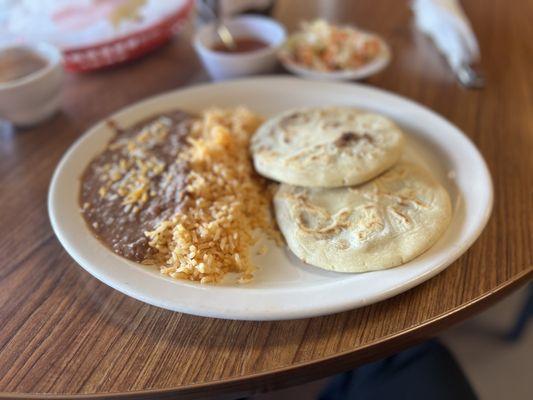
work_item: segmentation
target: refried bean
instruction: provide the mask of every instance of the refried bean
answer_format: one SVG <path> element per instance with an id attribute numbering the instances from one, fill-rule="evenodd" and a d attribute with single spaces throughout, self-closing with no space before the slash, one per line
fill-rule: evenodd
<path id="1" fill-rule="evenodd" d="M 124 130 L 117 128 L 115 123 L 110 121 L 109 126 L 117 132 L 104 151 L 91 162 L 82 175 L 79 199 L 82 214 L 88 226 L 95 235 L 99 239 L 116 253 L 132 261 L 140 262 L 152 256 L 156 250 L 149 246 L 145 232 L 153 230 L 160 222 L 170 218 L 184 205 L 187 163 L 179 161 L 179 154 L 187 144 L 186 139 L 195 117 L 181 111 L 174 111 L 152 117 Z"/>

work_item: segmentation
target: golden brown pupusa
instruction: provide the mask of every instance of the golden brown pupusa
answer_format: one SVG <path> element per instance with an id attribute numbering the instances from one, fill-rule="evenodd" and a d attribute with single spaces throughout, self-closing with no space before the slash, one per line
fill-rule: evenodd
<path id="1" fill-rule="evenodd" d="M 261 126 L 253 137 L 251 148 L 253 154 L 255 167 L 260 174 L 283 183 L 309 187 L 335 187 L 359 184 L 375 177 L 389 168 L 400 158 L 404 144 L 403 133 L 392 121 L 383 116 L 349 107 L 331 107 L 327 108 L 310 108 L 290 110 L 270 119 Z"/>
<path id="2" fill-rule="evenodd" d="M 401 161 L 386 172 L 370 182 L 357 186 L 330 189 L 324 188 L 309 188 L 282 184 L 274 198 L 277 222 L 291 250 L 305 262 L 326 269 L 341 272 L 361 272 L 388 268 L 400 265 L 418 256 L 435 243 L 448 226 L 452 212 L 450 200 L 446 191 L 425 169 L 411 162 Z"/>

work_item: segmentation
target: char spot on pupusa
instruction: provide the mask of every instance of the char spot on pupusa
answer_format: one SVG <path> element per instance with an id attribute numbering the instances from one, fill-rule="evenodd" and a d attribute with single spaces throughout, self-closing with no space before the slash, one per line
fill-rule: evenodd
<path id="1" fill-rule="evenodd" d="M 354 143 L 361 140 L 367 140 L 367 141 L 372 143 L 373 139 L 370 135 L 366 134 L 368 133 L 360 134 L 353 132 L 344 132 L 335 140 L 334 144 L 338 147 L 345 147 L 352 143 Z"/>
<path id="2" fill-rule="evenodd" d="M 299 112 L 295 112 L 285 117 L 279 122 L 279 126 L 283 129 L 285 129 L 290 125 L 300 118 L 303 115 Z"/>

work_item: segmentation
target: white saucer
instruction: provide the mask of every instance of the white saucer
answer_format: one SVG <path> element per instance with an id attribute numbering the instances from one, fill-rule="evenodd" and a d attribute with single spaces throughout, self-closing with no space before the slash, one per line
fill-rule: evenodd
<path id="1" fill-rule="evenodd" d="M 388 66 L 391 60 L 391 52 L 389 47 L 385 41 L 378 37 L 379 43 L 382 50 L 378 56 L 368 63 L 358 68 L 354 69 L 327 72 L 310 69 L 293 62 L 288 61 L 281 57 L 280 56 L 280 61 L 285 68 L 292 73 L 308 79 L 316 80 L 335 81 L 341 81 L 358 80 L 363 79 L 378 73 Z"/>

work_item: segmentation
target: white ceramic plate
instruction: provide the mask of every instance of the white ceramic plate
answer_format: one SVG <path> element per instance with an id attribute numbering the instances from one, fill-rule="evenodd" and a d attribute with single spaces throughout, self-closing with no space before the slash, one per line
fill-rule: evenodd
<path id="1" fill-rule="evenodd" d="M 389 47 L 385 41 L 381 38 L 377 37 L 380 42 L 380 45 L 382 50 L 378 56 L 370 62 L 356 69 L 342 70 L 340 71 L 326 72 L 310 69 L 280 57 L 280 61 L 285 68 L 292 73 L 310 79 L 316 80 L 337 81 L 360 80 L 376 74 L 385 68 L 390 63 L 391 57 L 391 52 Z"/>
<path id="2" fill-rule="evenodd" d="M 163 308 L 198 315 L 231 319 L 268 320 L 310 317 L 356 308 L 380 301 L 412 288 L 437 274 L 464 253 L 479 235 L 487 222 L 492 208 L 492 185 L 489 173 L 483 159 L 473 144 L 453 125 L 428 109 L 404 98 L 376 89 L 361 85 L 305 81 L 294 78 L 264 77 L 195 86 L 151 98 L 124 109 L 110 116 L 122 126 L 127 126 L 156 113 L 177 108 L 196 112 L 210 106 L 230 107 L 244 105 L 267 117 L 292 107 L 334 105 L 354 106 L 376 111 L 392 117 L 407 133 L 410 152 L 425 164 L 449 191 L 453 205 L 453 218 L 447 232 L 430 250 L 405 265 L 387 270 L 360 274 L 343 274 L 324 271 L 301 263 L 287 250 L 271 245 L 266 255 L 254 257 L 258 268 L 254 282 L 242 286 L 231 282 L 214 286 L 174 280 L 160 275 L 156 269 L 131 262 L 112 253 L 91 234 L 80 215 L 78 205 L 79 177 L 90 160 L 105 147 L 112 134 L 105 122 L 98 123 L 73 144 L 57 167 L 50 186 L 48 204 L 50 217 L 54 231 L 67 252 L 86 270 L 101 281 L 132 297 Z"/>

